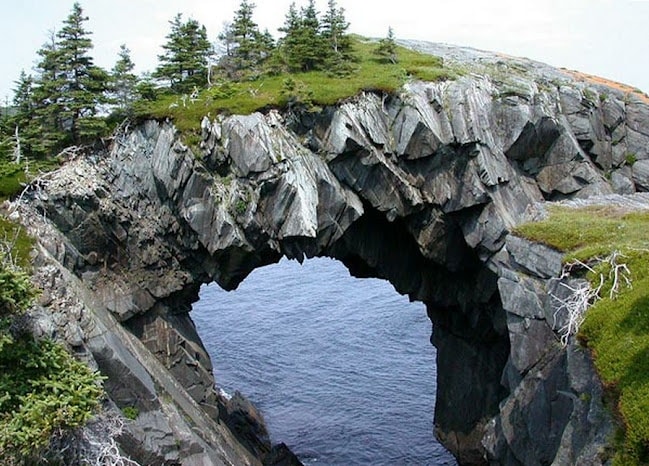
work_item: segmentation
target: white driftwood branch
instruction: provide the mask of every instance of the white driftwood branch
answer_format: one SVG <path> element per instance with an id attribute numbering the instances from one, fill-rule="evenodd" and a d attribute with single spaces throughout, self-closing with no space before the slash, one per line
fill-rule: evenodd
<path id="1" fill-rule="evenodd" d="M 560 337 L 561 344 L 565 347 L 568 343 L 571 336 L 576 334 L 584 320 L 586 312 L 592 304 L 601 299 L 600 293 L 605 283 L 605 277 L 603 273 L 596 272 L 594 268 L 581 261 L 577 260 L 568 264 L 564 268 L 561 278 L 569 277 L 571 271 L 576 268 L 585 269 L 599 276 L 599 283 L 594 289 L 591 283 L 585 282 L 576 287 L 572 287 L 566 283 L 559 284 L 569 291 L 568 296 L 563 298 L 551 293 L 550 295 L 557 305 L 553 315 L 554 320 L 553 327 L 556 325 L 561 313 L 565 313 L 566 321 L 557 331 Z M 595 260 L 599 264 L 607 264 L 610 268 L 608 277 L 611 282 L 611 288 L 609 294 L 609 299 L 614 299 L 620 292 L 621 283 L 632 288 L 631 273 L 626 263 L 618 263 L 619 258 L 626 257 L 617 250 L 605 258 Z"/>

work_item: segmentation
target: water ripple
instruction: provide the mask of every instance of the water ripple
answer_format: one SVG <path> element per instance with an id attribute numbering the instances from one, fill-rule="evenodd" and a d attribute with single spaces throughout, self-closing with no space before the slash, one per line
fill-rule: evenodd
<path id="1" fill-rule="evenodd" d="M 242 391 L 263 411 L 274 441 L 286 442 L 306 465 L 456 465 L 455 461 L 432 436 L 436 373 L 434 348 L 429 343 L 431 327 L 423 306 L 397 294 L 389 283 L 372 279 L 353 279 L 341 263 L 327 259 L 313 259 L 302 264 L 285 260 L 278 264 L 256 270 L 234 292 L 225 292 L 215 285 L 204 287 L 191 315 L 212 358 L 217 384 L 227 392 Z"/>

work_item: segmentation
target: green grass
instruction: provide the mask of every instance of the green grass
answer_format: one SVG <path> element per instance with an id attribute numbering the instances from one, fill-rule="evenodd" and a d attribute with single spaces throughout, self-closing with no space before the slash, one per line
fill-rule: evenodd
<path id="1" fill-rule="evenodd" d="M 17 164 L 0 158 L 0 202 L 18 195 L 22 190 L 30 177 L 41 172 L 45 172 L 53 170 L 59 167 L 58 161 L 54 160 L 44 160 L 30 161 L 28 166 L 27 166 L 29 173 L 26 173 L 26 166 L 24 162 Z"/>
<path id="2" fill-rule="evenodd" d="M 10 245 L 11 253 L 17 263 L 15 264 L 26 270 L 31 269 L 31 264 L 30 253 L 34 245 L 34 239 L 25 232 L 23 227 L 19 225 L 0 214 L 0 242 Z"/>
<path id="3" fill-rule="evenodd" d="M 622 287 L 619 294 L 611 300 L 608 296 L 607 283 L 602 291 L 602 298 L 589 309 L 579 334 L 580 340 L 590 348 L 594 357 L 596 367 L 605 385 L 608 397 L 612 400 L 612 409 L 621 426 L 620 435 L 615 439 L 613 465 L 649 464 L 649 234 L 649 213 L 634 213 L 626 214 L 617 209 L 609 207 L 592 207 L 582 209 L 552 208 L 548 219 L 538 223 L 523 225 L 515 230 L 515 234 L 544 243 L 567 253 L 567 260 L 574 258 L 585 260 L 619 250 L 623 255 L 618 262 L 627 264 L 631 273 L 632 287 Z"/>
<path id="4" fill-rule="evenodd" d="M 136 111 L 139 117 L 171 118 L 179 130 L 185 134 L 198 132 L 201 119 L 206 115 L 214 116 L 220 113 L 229 114 L 247 114 L 270 108 L 284 108 L 288 103 L 288 97 L 282 92 L 285 80 L 289 77 L 299 83 L 301 87 L 309 92 L 313 106 L 331 105 L 365 91 L 375 91 L 394 92 L 410 77 L 428 81 L 436 81 L 457 78 L 457 72 L 443 66 L 442 60 L 437 57 L 413 51 L 402 47 L 398 48 L 398 63 L 394 64 L 384 62 L 372 53 L 377 44 L 353 35 L 354 54 L 357 58 L 353 73 L 343 78 L 335 77 L 321 71 L 287 74 L 263 77 L 254 81 L 226 84 L 201 91 L 198 101 L 193 103 L 186 101 L 184 106 L 181 97 L 176 95 L 166 95 L 153 102 L 141 102 Z"/>
<path id="5" fill-rule="evenodd" d="M 34 239 L 28 236 L 20 225 L 10 220 L 0 212 L 0 241 L 3 245 L 3 251 L 8 249 L 16 264 L 25 270 L 30 270 L 31 266 L 30 253 L 34 244 Z M 0 203 L 7 199 L 17 196 L 24 188 L 25 183 L 28 181 L 28 174 L 25 173 L 25 167 L 24 163 L 18 164 L 0 159 Z M 54 161 L 39 161 L 29 163 L 29 173 L 37 173 L 51 170 L 59 166 L 58 162 Z"/>
<path id="6" fill-rule="evenodd" d="M 597 256 L 608 255 L 613 249 L 636 248 L 649 248 L 649 237 L 646 233 L 649 229 L 649 213 L 625 213 L 619 209 L 611 207 L 593 206 L 579 209 L 555 207 L 549 208 L 550 218 L 540 222 L 524 224 L 514 229 L 514 234 L 545 244 L 560 251 L 568 253 L 566 257 L 567 262 L 574 259 L 583 260 Z"/>

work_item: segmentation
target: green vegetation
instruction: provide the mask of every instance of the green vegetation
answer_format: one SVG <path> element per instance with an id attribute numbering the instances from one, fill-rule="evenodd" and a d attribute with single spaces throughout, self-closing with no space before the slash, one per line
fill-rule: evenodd
<path id="1" fill-rule="evenodd" d="M 135 407 L 131 406 L 127 406 L 122 409 L 123 416 L 130 420 L 136 420 L 139 415 L 139 409 Z"/>
<path id="2" fill-rule="evenodd" d="M 170 117 L 182 132 L 197 132 L 203 116 L 210 114 L 214 115 L 219 113 L 246 114 L 269 108 L 283 108 L 289 105 L 293 96 L 299 101 L 299 95 L 292 95 L 286 92 L 286 80 L 290 79 L 299 84 L 302 94 L 308 90 L 312 104 L 320 106 L 331 105 L 364 91 L 394 92 L 410 77 L 431 81 L 435 81 L 456 78 L 454 71 L 444 67 L 440 58 L 397 47 L 397 63 L 385 63 L 373 54 L 377 44 L 357 36 L 351 36 L 351 46 L 356 59 L 354 70 L 343 80 L 324 71 L 314 71 L 295 73 L 284 73 L 262 77 L 254 81 L 235 82 L 223 81 L 212 87 L 201 92 L 194 101 L 175 95 L 166 95 L 155 101 L 141 101 L 137 107 L 137 113 L 143 117 L 163 118 Z"/>
<path id="3" fill-rule="evenodd" d="M 594 206 L 577 209 L 571 208 L 549 207 L 549 218 L 541 222 L 524 224 L 514 230 L 514 234 L 540 242 L 561 251 L 568 253 L 566 261 L 576 259 L 584 261 L 594 257 L 605 256 L 615 249 L 622 250 L 637 248 L 649 248 L 649 238 L 646 234 L 649 223 L 649 213 L 626 213 L 622 210 L 611 206 Z"/>
<path id="4" fill-rule="evenodd" d="M 625 161 L 627 165 L 632 166 L 637 161 L 637 157 L 635 153 L 627 153 L 625 157 Z"/>
<path id="5" fill-rule="evenodd" d="M 395 40 L 393 29 L 389 27 L 387 36 L 379 41 L 374 53 L 385 60 L 393 64 L 396 64 L 398 59 L 397 54 L 397 46 Z"/>
<path id="6" fill-rule="evenodd" d="M 49 159 L 37 160 L 30 162 L 15 163 L 0 155 L 0 202 L 18 195 L 24 188 L 26 183 L 30 182 L 32 177 L 43 172 L 47 172 L 59 167 L 58 161 L 54 159 Z"/>
<path id="7" fill-rule="evenodd" d="M 206 71 L 209 58 L 212 53 L 212 47 L 207 37 L 207 32 L 204 26 L 200 25 L 197 20 L 191 19 L 183 22 L 182 15 L 178 14 L 170 23 L 172 31 L 166 36 L 167 42 L 162 46 L 166 53 L 158 57 L 160 63 L 153 76 L 169 80 L 170 89 L 175 92 L 190 92 L 194 86 L 200 87 L 205 85 L 207 81 Z"/>
<path id="8" fill-rule="evenodd" d="M 649 213 L 626 213 L 611 207 L 592 207 L 581 209 L 553 208 L 547 221 L 524 225 L 515 230 L 516 234 L 541 242 L 568 253 L 567 261 L 576 258 L 586 262 L 618 250 L 622 255 L 617 262 L 626 264 L 631 273 L 632 287 L 622 286 L 614 298 L 609 298 L 610 282 L 606 283 L 601 293 L 602 299 L 595 302 L 588 312 L 577 337 L 593 351 L 596 367 L 605 385 L 608 397 L 612 399 L 612 409 L 621 423 L 621 434 L 616 439 L 614 465 L 649 464 L 649 236 Z M 608 278 L 610 265 L 602 264 L 594 269 Z M 586 276 L 594 277 L 592 273 Z"/>
<path id="9" fill-rule="evenodd" d="M 30 253 L 34 244 L 34 239 L 25 233 L 22 227 L 0 215 L 0 243 L 11 251 L 12 256 L 11 260 L 17 268 L 28 271 L 31 266 Z M 10 260 L 5 257 L 3 260 Z"/>
<path id="10" fill-rule="evenodd" d="M 37 293 L 28 274 L 20 265 L 26 262 L 33 242 L 14 225 L 4 218 L 0 218 L 0 229 L 9 239 L 1 239 L 0 258 L 0 456 L 5 464 L 43 464 L 47 458 L 42 458 L 53 436 L 82 426 L 94 415 L 103 392 L 100 385 L 101 377 L 86 365 L 72 357 L 62 345 L 49 340 L 35 340 L 29 331 L 28 318 L 24 314 Z"/>
<path id="11" fill-rule="evenodd" d="M 36 341 L 29 335 L 14 337 L 5 329 L 0 336 L 0 418 L 0 457 L 7 459 L 35 460 L 39 458 L 41 450 L 48 445 L 51 437 L 61 429 L 73 429 L 84 425 L 93 415 L 103 392 L 99 384 L 99 376 L 91 371 L 85 364 L 74 359 L 61 345 L 48 340 Z"/>
<path id="12" fill-rule="evenodd" d="M 16 83 L 13 106 L 5 108 L 0 116 L 0 198 L 11 197 L 17 193 L 25 179 L 20 169 L 3 161 L 50 161 L 66 147 L 91 145 L 127 118 L 172 118 L 192 146 L 197 141 L 200 122 L 204 116 L 225 113 L 247 114 L 258 110 L 296 108 L 313 111 L 324 105 L 331 105 L 364 91 L 394 92 L 409 78 L 434 81 L 454 78 L 458 74 L 442 66 L 441 59 L 398 47 L 391 27 L 386 38 L 374 43 L 349 34 L 345 11 L 335 0 L 329 0 L 323 14 L 317 11 L 314 0 L 307 0 L 303 8 L 291 4 L 277 40 L 267 30 L 262 32 L 253 18 L 255 5 L 248 0 L 242 0 L 231 21 L 218 36 L 222 46 L 222 54 L 216 57 L 205 26 L 191 18 L 185 20 L 180 13 L 170 21 L 170 29 L 155 71 L 139 77 L 132 73 L 135 67 L 126 44 L 121 44 L 114 68 L 108 72 L 96 66 L 90 53 L 93 45 L 85 25 L 87 19 L 79 3 L 75 3 L 60 29 L 51 33 L 46 43 L 37 51 L 38 59 L 33 75 L 22 72 Z"/>

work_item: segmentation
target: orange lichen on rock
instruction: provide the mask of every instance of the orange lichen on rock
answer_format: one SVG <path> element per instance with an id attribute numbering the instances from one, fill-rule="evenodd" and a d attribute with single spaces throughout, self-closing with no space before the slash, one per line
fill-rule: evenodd
<path id="1" fill-rule="evenodd" d="M 640 99 L 645 103 L 649 103 L 649 96 L 645 93 L 638 89 L 629 85 L 617 82 L 609 79 L 572 70 L 566 70 L 564 71 L 577 80 L 598 85 L 603 85 L 630 94 L 632 94 Z"/>

